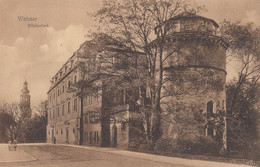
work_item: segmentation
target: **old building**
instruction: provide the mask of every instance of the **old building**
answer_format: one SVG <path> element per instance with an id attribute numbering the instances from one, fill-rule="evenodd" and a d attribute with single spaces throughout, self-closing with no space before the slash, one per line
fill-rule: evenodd
<path id="1" fill-rule="evenodd" d="M 168 80 L 162 93 L 165 98 L 162 101 L 164 108 L 168 108 L 168 110 L 192 110 L 192 112 L 199 112 L 207 114 L 208 121 L 212 118 L 214 114 L 221 113 L 225 114 L 226 108 L 226 92 L 225 88 L 226 82 L 226 50 L 229 44 L 225 40 L 217 35 L 218 24 L 213 20 L 189 13 L 183 13 L 164 23 L 165 25 L 170 27 L 167 36 L 169 46 L 174 45 L 174 47 L 169 47 L 168 51 L 170 52 L 174 49 L 178 48 L 178 55 L 170 56 L 167 60 L 164 67 L 165 69 L 165 79 Z M 226 148 L 226 124 L 218 130 L 213 124 L 214 123 L 209 121 L 205 128 L 206 129 L 201 129 L 201 133 L 205 134 L 205 136 L 211 136 L 221 138 Z M 175 134 L 174 127 L 173 129 L 174 124 L 168 124 L 164 131 L 165 134 Z M 165 54 L 167 57 L 168 53 Z M 170 115 L 168 118 L 171 119 Z"/>
<path id="2" fill-rule="evenodd" d="M 109 108 L 115 104 L 122 101 L 123 97 L 113 98 L 113 93 L 104 92 L 103 88 L 95 90 L 94 89 L 89 92 L 84 94 L 84 96 L 80 96 L 80 91 L 77 87 L 83 77 L 89 77 L 90 74 L 99 71 L 101 64 L 99 61 L 99 55 L 95 52 L 100 46 L 95 38 L 94 40 L 88 41 L 82 44 L 78 50 L 73 55 L 54 76 L 51 81 L 51 86 L 48 92 L 48 108 L 47 137 L 47 142 L 52 142 L 72 144 L 80 144 L 100 146 L 110 146 L 111 142 L 115 146 L 127 146 L 128 134 L 125 127 L 121 132 L 121 129 L 115 129 L 112 123 L 110 128 L 110 117 L 105 116 Z M 80 70 L 80 64 L 84 62 L 87 67 L 87 71 Z M 103 84 L 104 80 L 96 80 L 97 84 Z M 121 142 L 121 140 L 114 136 L 122 136 L 125 140 Z M 88 59 L 82 59 L 82 55 L 87 54 Z M 102 63 L 103 67 L 108 63 Z M 111 128 L 111 134 L 109 133 Z M 127 106 L 126 109 L 127 114 Z"/>
<path id="3" fill-rule="evenodd" d="M 103 46 L 99 39 L 93 39 L 82 44 L 79 49 L 75 52 L 51 80 L 51 86 L 48 92 L 48 111 L 47 142 L 52 142 L 74 144 L 82 143 L 88 145 L 128 147 L 131 141 L 134 140 L 135 134 L 134 126 L 138 127 L 139 125 L 128 124 L 129 119 L 131 119 L 131 111 L 135 110 L 125 95 L 125 90 L 116 90 L 114 87 L 110 92 L 103 87 L 110 81 L 98 78 L 94 81 L 98 85 L 102 85 L 97 89 L 95 88 L 87 93 L 83 93 L 79 85 L 81 80 L 86 77 L 91 77 L 91 74 L 98 73 L 103 66 L 109 66 L 107 62 L 105 63 L 101 61 L 102 55 L 106 55 L 107 60 L 111 60 L 112 64 L 116 64 L 116 59 L 111 55 L 103 53 Z M 197 110 L 202 113 L 207 113 L 208 117 L 220 111 L 225 112 L 226 96 L 225 86 L 226 80 L 226 56 L 225 52 L 228 45 L 226 41 L 217 35 L 218 24 L 213 20 L 189 13 L 183 13 L 161 24 L 169 27 L 167 38 L 167 53 L 164 54 L 166 59 L 164 67 L 164 80 L 166 81 L 162 93 L 162 107 L 165 111 L 170 110 L 177 110 L 177 107 L 184 109 Z M 225 130 L 220 132 L 208 123 L 201 131 L 206 136 L 221 136 L 225 142 Z M 163 135 L 174 136 L 173 124 L 169 125 L 162 121 L 163 127 Z M 116 114 L 112 117 L 108 114 L 114 111 L 114 107 L 120 105 L 124 112 Z M 177 47 L 178 49 L 178 55 L 168 55 Z M 85 72 L 81 70 L 82 63 L 88 68 Z M 88 57 L 87 61 L 81 57 Z M 171 115 L 166 119 L 172 119 Z M 156 27 L 154 32 L 157 33 Z"/>

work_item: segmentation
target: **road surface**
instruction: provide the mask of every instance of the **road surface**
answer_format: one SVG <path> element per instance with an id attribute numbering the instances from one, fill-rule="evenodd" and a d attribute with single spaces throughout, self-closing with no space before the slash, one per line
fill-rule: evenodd
<path id="1" fill-rule="evenodd" d="M 195 160 L 178 158 L 160 156 L 147 154 L 114 149 L 112 148 L 83 147 L 77 146 L 58 145 L 44 144 L 32 144 L 18 145 L 17 151 L 8 151 L 8 146 L 2 144 L 0 147 L 0 167 L 67 167 L 190 167 L 194 166 L 209 167 L 246 167 L 247 165 L 241 165 L 208 161 Z"/>

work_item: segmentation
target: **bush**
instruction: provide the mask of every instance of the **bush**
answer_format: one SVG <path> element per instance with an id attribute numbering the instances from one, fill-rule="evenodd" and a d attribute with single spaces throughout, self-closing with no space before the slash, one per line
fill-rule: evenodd
<path id="1" fill-rule="evenodd" d="M 194 154 L 198 154 L 207 155 L 218 156 L 221 148 L 221 145 L 219 144 L 211 138 L 209 137 L 198 137 L 194 139 L 187 138 L 181 139 L 179 138 L 175 139 L 169 138 L 165 138 L 159 139 L 157 143 L 156 142 L 155 150 L 157 151 L 171 153 L 175 153 Z"/>

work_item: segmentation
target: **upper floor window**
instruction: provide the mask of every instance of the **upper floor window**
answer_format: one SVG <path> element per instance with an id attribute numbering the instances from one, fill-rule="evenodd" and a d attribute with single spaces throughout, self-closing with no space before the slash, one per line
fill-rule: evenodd
<path id="1" fill-rule="evenodd" d="M 62 114 L 64 117 L 64 103 L 62 106 Z"/>
<path id="2" fill-rule="evenodd" d="M 69 79 L 68 84 L 68 88 L 70 88 L 70 84 L 71 84 Z"/>
<path id="3" fill-rule="evenodd" d="M 75 98 L 74 101 L 74 111 L 77 111 L 77 98 Z"/>
<path id="4" fill-rule="evenodd" d="M 63 84 L 62 89 L 63 94 L 64 92 L 65 86 Z"/>
<path id="5" fill-rule="evenodd" d="M 85 113 L 85 124 L 89 123 L 88 122 L 88 113 Z"/>
<path id="6" fill-rule="evenodd" d="M 70 102 L 68 102 L 68 113 L 70 113 Z"/>
<path id="7" fill-rule="evenodd" d="M 57 93 L 59 97 L 60 93 L 60 90 L 58 88 L 58 93 Z"/>
<path id="8" fill-rule="evenodd" d="M 53 110 L 53 118 L 55 118 L 55 110 Z"/>
<path id="9" fill-rule="evenodd" d="M 60 108 L 58 106 L 57 108 L 57 117 L 59 117 L 59 112 Z"/>

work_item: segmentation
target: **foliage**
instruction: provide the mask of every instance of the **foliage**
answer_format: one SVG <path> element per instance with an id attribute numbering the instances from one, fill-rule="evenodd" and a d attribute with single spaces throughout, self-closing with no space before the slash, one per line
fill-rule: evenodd
<path id="1" fill-rule="evenodd" d="M 171 138 L 160 138 L 156 144 L 156 150 L 159 151 L 169 153 L 176 153 L 195 154 L 217 156 L 219 155 L 219 148 L 222 146 L 210 137 L 209 137 L 202 136 L 191 139 L 189 138 L 179 138 L 175 139 Z"/>
<path id="2" fill-rule="evenodd" d="M 31 116 L 31 111 L 30 107 L 28 110 L 22 110 L 26 108 L 22 107 L 22 109 L 18 104 L 14 103 L 10 104 L 6 103 L 4 103 L 0 105 L 0 142 L 4 142 L 16 140 L 19 142 L 41 142 L 45 141 L 46 129 L 46 108 L 43 108 L 39 107 L 38 109 L 38 113 L 40 114 L 36 114 L 32 119 Z"/>
<path id="3" fill-rule="evenodd" d="M 257 148 L 257 141 L 259 137 L 257 124 L 260 114 L 259 115 L 260 97 L 260 84 L 256 82 L 251 80 L 244 82 L 240 89 L 237 93 L 237 87 L 238 81 L 234 80 L 227 85 L 227 110 L 229 114 L 228 121 L 228 143 L 230 151 L 230 156 L 235 156 L 240 158 L 244 157 L 252 159 L 257 157 L 257 153 L 259 155 L 255 149 Z M 235 102 L 231 100 L 235 93 L 237 96 Z"/>
<path id="4" fill-rule="evenodd" d="M 109 43 L 101 42 L 106 45 L 98 54 L 103 62 L 115 64 L 111 66 L 103 66 L 106 75 L 100 73 L 95 76 L 102 76 L 103 79 L 108 79 L 107 90 L 113 90 L 112 87 L 120 90 L 124 90 L 129 102 L 133 108 L 138 108 L 143 119 L 144 132 L 147 140 L 150 144 L 152 148 L 160 136 L 161 92 L 164 83 L 163 78 L 164 68 L 164 64 L 167 58 L 175 55 L 179 48 L 174 45 L 171 46 L 172 52 L 167 52 L 168 56 L 164 57 L 168 47 L 166 38 L 168 33 L 169 27 L 162 24 L 183 12 L 197 13 L 203 8 L 189 1 L 179 0 L 163 0 L 159 1 L 149 0 L 126 0 L 122 1 L 114 0 L 108 0 L 103 2 L 103 7 L 92 15 L 100 24 L 103 28 L 99 27 L 98 31 L 91 34 L 91 37 L 98 37 L 105 34 L 109 38 Z M 120 63 L 112 62 L 114 57 Z M 146 106 L 148 100 L 150 104 L 149 107 Z M 84 56 L 88 57 L 91 56 L 87 54 Z M 108 56 L 104 59 L 103 55 Z M 108 58 L 111 55 L 112 59 Z M 92 77 L 89 81 L 93 80 Z M 155 27 L 156 30 L 154 34 Z M 102 64 L 101 69 L 102 72 Z"/>
<path id="5" fill-rule="evenodd" d="M 13 136 L 9 135 L 12 130 L 12 127 L 14 127 L 16 123 L 15 122 L 15 121 L 12 116 L 8 113 L 4 112 L 0 112 L 0 142 L 6 142 L 13 139 Z"/>
<path id="6" fill-rule="evenodd" d="M 230 156 L 235 156 L 241 158 L 249 158 L 251 159 L 257 157 L 257 153 L 255 150 L 258 137 L 259 139 L 259 134 L 257 134 L 257 122 L 259 118 L 259 93 L 260 65 L 260 28 L 252 23 L 242 24 L 241 22 L 237 22 L 233 23 L 228 21 L 224 21 L 221 25 L 221 31 L 222 36 L 228 39 L 230 43 L 230 48 L 228 51 L 229 60 L 237 63 L 238 71 L 237 77 L 227 85 L 227 102 L 228 124 L 228 130 L 227 134 Z"/>
<path id="7" fill-rule="evenodd" d="M 27 128 L 26 138 L 26 142 L 32 143 L 37 142 L 45 142 L 46 140 L 46 116 L 44 115 L 35 115 L 29 122 L 29 124 Z"/>

